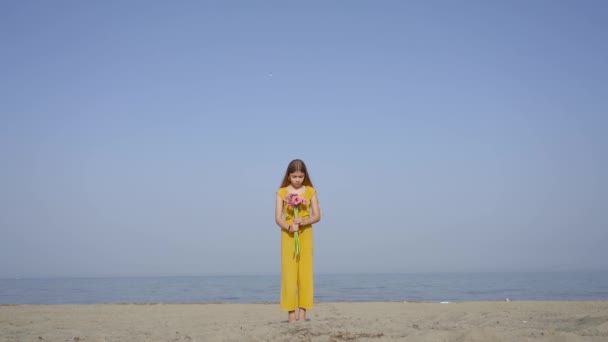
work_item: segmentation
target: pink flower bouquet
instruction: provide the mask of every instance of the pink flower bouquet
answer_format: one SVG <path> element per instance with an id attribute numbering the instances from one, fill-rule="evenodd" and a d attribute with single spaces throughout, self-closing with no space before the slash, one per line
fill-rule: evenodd
<path id="1" fill-rule="evenodd" d="M 294 193 L 286 194 L 285 200 L 287 207 L 293 208 L 294 214 L 294 219 L 299 217 L 299 206 L 307 203 L 307 200 L 302 196 Z M 294 234 L 294 254 L 298 256 L 300 251 L 299 240 L 299 234 L 297 230 Z"/>

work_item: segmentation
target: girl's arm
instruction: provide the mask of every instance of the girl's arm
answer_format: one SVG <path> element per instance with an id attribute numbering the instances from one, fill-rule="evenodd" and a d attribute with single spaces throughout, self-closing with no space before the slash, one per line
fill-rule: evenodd
<path id="1" fill-rule="evenodd" d="M 275 221 L 280 228 L 281 226 L 281 229 L 289 231 L 289 225 L 284 221 L 282 217 L 283 209 L 283 202 L 282 198 L 278 195 L 276 196 L 275 215 Z"/>
<path id="2" fill-rule="evenodd" d="M 316 223 L 320 221 L 321 217 L 321 213 L 319 204 L 316 192 L 311 199 L 311 203 L 312 209 L 313 212 L 311 216 L 306 219 L 302 219 L 301 225 L 305 226 L 306 225 L 311 225 Z"/>

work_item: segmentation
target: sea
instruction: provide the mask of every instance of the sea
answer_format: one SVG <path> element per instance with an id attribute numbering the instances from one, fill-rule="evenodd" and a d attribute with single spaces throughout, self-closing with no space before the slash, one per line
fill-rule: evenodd
<path id="1" fill-rule="evenodd" d="M 393 274 L 315 274 L 315 302 L 375 301 L 444 302 L 522 300 L 608 300 L 608 271 L 588 272 L 498 272 L 476 273 L 415 273 Z M 88 304 L 111 303 L 275 303 L 279 301 L 280 275 L 215 275 L 211 276 L 120 277 L 13 279 L 0 279 L 0 304 Z"/>

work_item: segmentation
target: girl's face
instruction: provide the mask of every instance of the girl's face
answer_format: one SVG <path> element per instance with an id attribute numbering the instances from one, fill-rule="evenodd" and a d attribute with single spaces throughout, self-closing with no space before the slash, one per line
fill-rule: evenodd
<path id="1" fill-rule="evenodd" d="M 304 181 L 305 175 L 303 172 L 299 171 L 295 171 L 295 172 L 289 174 L 289 177 L 291 184 L 294 188 L 298 188 L 302 186 Z"/>

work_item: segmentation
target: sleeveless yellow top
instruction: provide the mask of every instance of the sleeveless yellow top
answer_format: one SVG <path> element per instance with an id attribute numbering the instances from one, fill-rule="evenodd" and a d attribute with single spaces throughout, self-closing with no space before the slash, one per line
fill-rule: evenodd
<path id="1" fill-rule="evenodd" d="M 309 186 L 305 186 L 305 190 L 303 196 L 307 201 L 307 203 L 299 205 L 299 218 L 306 218 L 310 217 L 311 211 L 311 202 L 312 198 L 316 192 L 314 188 Z M 294 210 L 290 207 L 285 204 L 285 196 L 289 193 L 287 187 L 283 187 L 278 190 L 277 194 L 283 201 L 283 212 L 285 221 L 289 224 L 293 221 L 294 215 Z"/>

